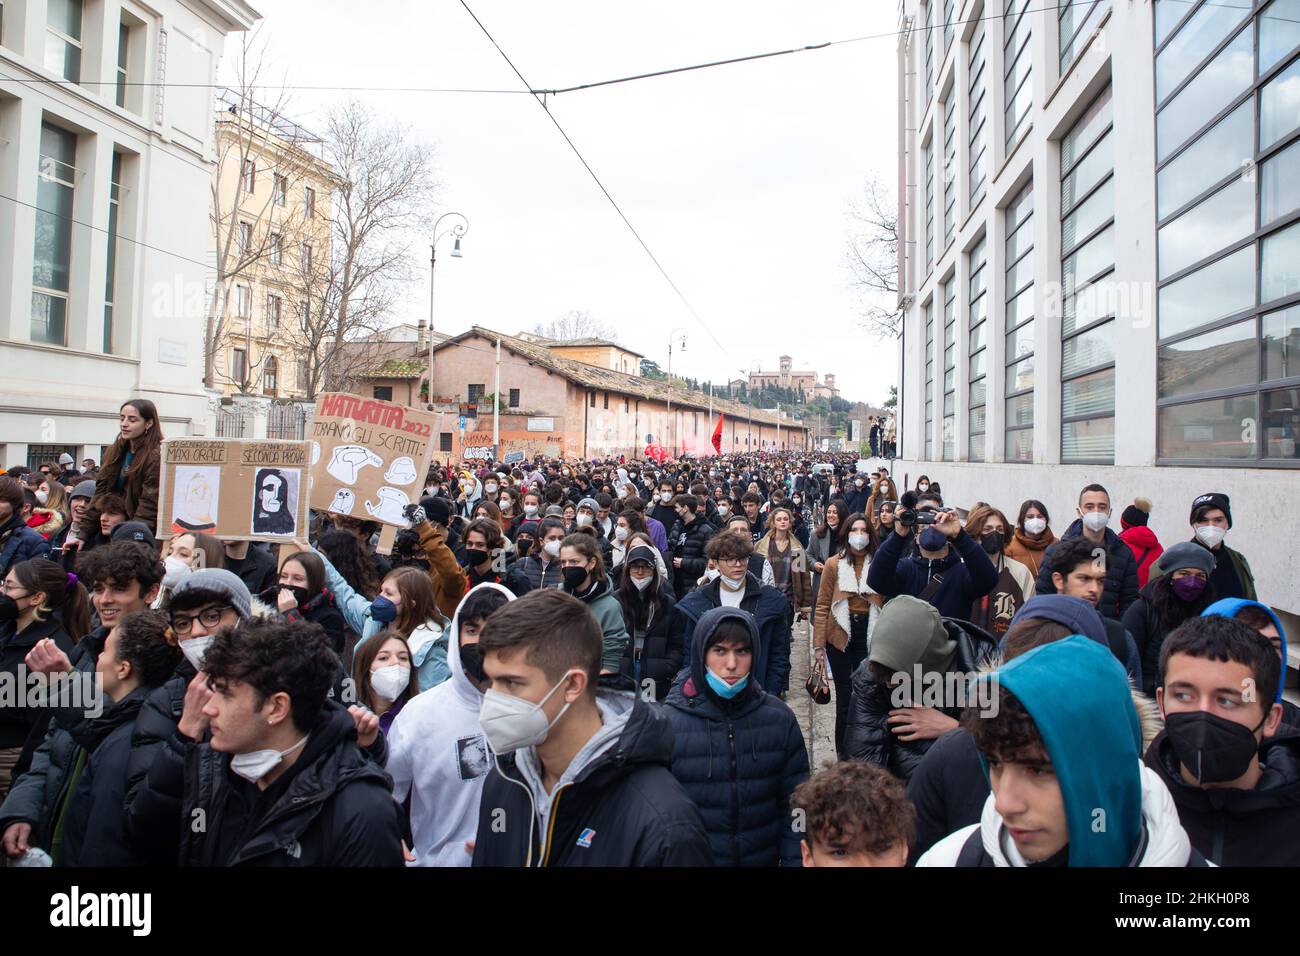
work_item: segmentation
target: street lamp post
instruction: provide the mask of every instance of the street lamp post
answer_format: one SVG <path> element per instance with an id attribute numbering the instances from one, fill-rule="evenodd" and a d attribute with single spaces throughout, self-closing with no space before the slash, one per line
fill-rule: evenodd
<path id="1" fill-rule="evenodd" d="M 671 404 L 671 392 L 673 387 L 672 368 L 673 341 L 679 332 L 682 336 L 681 350 L 684 351 L 686 346 L 686 330 L 677 327 L 669 334 L 668 349 L 668 363 L 667 367 L 668 381 L 667 409 L 669 421 L 670 437 L 670 453 L 675 454 L 676 443 L 675 438 L 676 431 L 672 417 Z"/>
<path id="2" fill-rule="evenodd" d="M 454 237 L 455 241 L 450 256 L 455 257 L 462 257 L 460 240 L 468 232 L 469 224 L 465 216 L 457 212 L 447 212 L 438 217 L 433 227 L 433 240 L 431 244 L 430 275 L 429 336 L 428 379 L 430 403 L 434 394 L 434 345 L 433 341 L 434 323 L 434 286 L 436 263 L 436 245 L 443 238 L 449 235 Z M 442 233 L 438 231 L 443 220 L 450 217 L 454 220 Z"/>

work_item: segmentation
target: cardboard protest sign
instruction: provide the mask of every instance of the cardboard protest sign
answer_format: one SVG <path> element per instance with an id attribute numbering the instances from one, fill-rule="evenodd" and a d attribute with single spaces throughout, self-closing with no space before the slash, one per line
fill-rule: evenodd
<path id="1" fill-rule="evenodd" d="M 168 537 L 190 531 L 205 532 L 226 540 L 285 541 L 307 536 L 308 516 L 307 471 L 310 452 L 306 441 L 289 441 L 181 438 L 163 441 L 157 536 Z"/>
<path id="2" fill-rule="evenodd" d="M 403 508 L 420 500 L 433 453 L 432 440 L 438 416 L 417 409 L 346 393 L 327 393 L 320 396 L 308 433 L 311 449 L 311 506 L 319 510 L 401 528 L 410 525 L 403 515 Z"/>

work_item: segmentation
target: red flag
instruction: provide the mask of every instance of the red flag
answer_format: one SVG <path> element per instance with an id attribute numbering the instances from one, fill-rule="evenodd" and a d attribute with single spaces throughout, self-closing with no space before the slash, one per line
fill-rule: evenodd
<path id="1" fill-rule="evenodd" d="M 720 415 L 712 436 L 712 444 L 716 454 L 721 454 L 722 439 L 724 416 Z"/>

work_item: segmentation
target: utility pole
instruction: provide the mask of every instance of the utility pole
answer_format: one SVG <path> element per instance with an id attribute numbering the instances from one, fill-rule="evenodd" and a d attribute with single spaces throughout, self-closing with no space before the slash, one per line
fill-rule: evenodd
<path id="1" fill-rule="evenodd" d="M 492 440 L 494 456 L 499 457 L 499 426 L 501 354 L 501 341 L 498 335 L 496 343 L 495 370 L 494 402 L 493 411 L 493 431 Z"/>

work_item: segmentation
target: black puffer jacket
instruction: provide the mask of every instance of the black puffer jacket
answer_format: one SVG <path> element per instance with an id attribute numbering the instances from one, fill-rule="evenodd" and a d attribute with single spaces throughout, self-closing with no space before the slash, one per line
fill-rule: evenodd
<path id="1" fill-rule="evenodd" d="M 332 592 L 325 588 L 306 602 L 290 610 L 284 615 L 286 620 L 291 622 L 302 621 L 319 624 L 325 632 L 331 648 L 341 658 L 345 670 L 350 672 L 353 652 L 359 636 L 348 625 L 342 613 L 336 605 Z M 276 607 L 278 586 L 267 589 L 259 596 L 269 607 Z"/>
<path id="2" fill-rule="evenodd" d="M 181 820 L 205 819 L 205 828 L 182 826 L 179 862 L 189 866 L 263 866 L 278 867 L 403 866 L 400 808 L 393 799 L 391 779 L 358 748 L 353 718 L 340 706 L 327 703 L 313 728 L 301 757 L 259 797 L 255 786 L 230 772 L 230 755 L 216 752 L 209 745 L 183 741 L 177 733 L 166 744 L 184 754 L 184 798 Z M 252 804 L 252 814 L 235 834 L 223 826 L 223 815 L 238 800 Z"/>
<path id="3" fill-rule="evenodd" d="M 16 631 L 16 623 L 11 621 L 0 624 L 0 672 L 16 676 L 27 655 L 39 641 L 48 638 L 54 641 L 58 649 L 71 656 L 75 645 L 56 615 L 44 621 L 35 621 L 20 633 Z M 15 706 L 0 707 L 0 748 L 22 747 L 37 725 L 47 725 L 51 711 L 43 707 Z"/>
<path id="4" fill-rule="evenodd" d="M 1096 609 L 1103 617 L 1122 621 L 1125 612 L 1139 597 L 1139 585 L 1136 559 L 1127 543 L 1107 527 L 1104 538 L 1107 558 L 1106 575 L 1102 594 Z M 1052 577 L 1051 563 L 1054 553 L 1065 541 L 1082 536 L 1082 519 L 1077 519 L 1068 528 L 1061 540 L 1048 547 L 1044 553 L 1036 583 L 1036 594 L 1041 595 L 1057 593 Z"/>
<path id="5" fill-rule="evenodd" d="M 892 730 L 887 718 L 896 705 L 891 700 L 895 690 L 875 676 L 867 659 L 853 673 L 853 688 L 845 746 L 850 757 L 882 766 L 904 780 L 909 778 L 936 739 L 902 741 Z M 950 639 L 956 640 L 956 653 L 948 672 L 972 673 L 990 660 L 996 652 L 997 642 L 992 636 L 966 621 L 943 617 L 942 624 Z M 962 707 L 941 708 L 950 718 L 959 719 Z"/>
<path id="6" fill-rule="evenodd" d="M 124 805 L 126 834 L 144 862 L 161 866 L 175 865 L 180 835 L 181 785 L 183 778 L 183 751 L 167 747 L 165 742 L 174 735 L 182 712 L 187 687 L 197 672 L 187 659 L 179 663 L 173 677 L 147 696 L 136 719 L 127 766 L 126 795 Z M 161 768 L 154 780 L 174 783 L 171 789 L 161 790 L 149 780 L 151 767 L 156 762 L 171 763 L 165 772 Z"/>
<path id="7" fill-rule="evenodd" d="M 652 602 L 645 602 L 641 593 L 624 594 L 621 590 L 613 593 L 622 610 L 628 635 L 627 647 L 619 672 L 628 676 L 634 676 L 635 628 L 638 613 L 645 604 L 649 604 L 649 620 L 640 657 L 641 663 L 639 683 L 643 688 L 647 680 L 652 681 L 655 699 L 661 701 L 666 697 L 684 660 L 681 632 L 673 626 L 675 600 L 661 577 L 657 577 L 658 592 Z"/>
<path id="8" fill-rule="evenodd" d="M 520 768 L 521 752 L 500 755 L 483 785 L 473 866 L 579 866 L 606 867 L 711 866 L 712 856 L 699 812 L 669 769 L 672 756 L 672 727 L 665 709 L 625 693 L 598 692 L 605 732 L 618 735 L 611 745 L 581 767 L 569 769 L 553 792 L 545 832 L 538 825 L 535 794 Z M 527 824 L 499 826 L 501 819 Z"/>
<path id="9" fill-rule="evenodd" d="M 525 558 L 515 562 L 508 572 L 505 584 L 518 598 L 530 591 L 545 587 L 555 589 L 561 588 L 563 584 L 563 576 L 559 558 L 554 559 L 544 569 L 541 560 L 536 554 L 531 554 Z"/>
<path id="10" fill-rule="evenodd" d="M 673 560 L 681 559 L 681 567 L 673 569 L 674 581 L 674 592 L 680 597 L 684 597 L 697 586 L 697 581 L 704 575 L 708 561 L 704 553 L 706 545 L 716 532 L 714 526 L 698 514 L 689 525 L 684 525 L 680 519 L 674 524 L 668 538 Z"/>
<path id="11" fill-rule="evenodd" d="M 112 728 L 111 703 L 104 699 L 102 713 L 90 717 L 83 706 L 49 707 L 48 728 L 41 742 L 29 756 L 26 751 L 15 769 L 15 779 L 0 811 L 0 834 L 13 822 L 28 822 L 32 827 L 29 844 L 48 849 L 56 811 L 62 804 L 71 781 L 69 777 L 80 748 L 91 752 Z M 69 656 L 74 671 L 93 676 L 99 655 L 107 638 L 108 629 L 100 626 L 82 638 Z"/>
<path id="12" fill-rule="evenodd" d="M 935 739 L 908 779 L 908 798 L 917 812 L 917 823 L 915 839 L 908 858 L 912 864 L 936 843 L 949 834 L 980 820 L 982 810 L 989 793 L 989 787 L 974 739 L 964 728 L 957 728 Z"/>
<path id="13" fill-rule="evenodd" d="M 1194 848 L 1217 866 L 1300 866 L 1300 844 L 1295 837 L 1300 825 L 1300 735 L 1283 725 L 1275 738 L 1265 738 L 1259 752 L 1264 772 L 1255 788 L 1248 790 L 1218 788 L 1206 790 L 1187 783 L 1182 776 L 1179 763 L 1166 732 L 1162 732 L 1147 751 L 1144 762 L 1162 778 L 1177 805 L 1179 819 Z"/>
<path id="14" fill-rule="evenodd" d="M 672 771 L 701 812 L 716 866 L 801 866 L 800 836 L 795 830 L 789 802 L 793 789 L 808 777 L 809 761 L 801 730 L 790 708 L 751 680 L 735 698 L 725 701 L 707 683 L 703 652 L 718 626 L 725 621 L 738 621 L 748 628 L 755 646 L 761 638 L 751 616 L 737 608 L 722 607 L 706 612 L 695 629 L 691 651 L 690 677 L 674 685 L 666 702 L 673 729 Z"/>
<path id="15" fill-rule="evenodd" d="M 114 703 L 104 718 L 105 735 L 87 759 L 68 801 L 64 816 L 61 866 L 132 866 L 140 862 L 132 842 L 126 836 L 122 809 L 132 727 L 150 688 L 140 687 Z"/>

